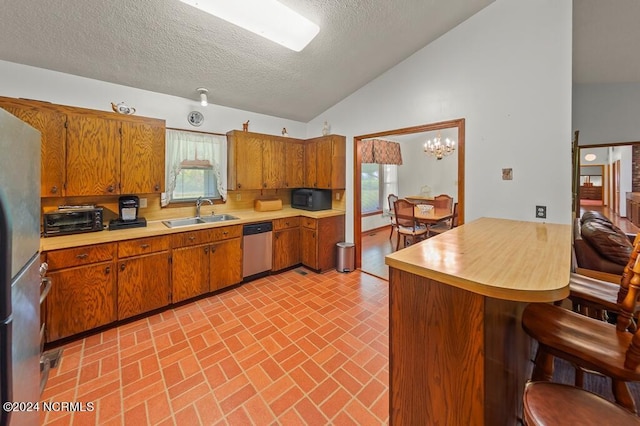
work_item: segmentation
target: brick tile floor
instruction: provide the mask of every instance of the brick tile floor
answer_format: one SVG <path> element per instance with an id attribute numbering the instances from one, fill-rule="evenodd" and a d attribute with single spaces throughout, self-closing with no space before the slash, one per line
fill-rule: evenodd
<path id="1" fill-rule="evenodd" d="M 331 271 L 319 275 L 301 268 L 257 280 L 238 288 L 73 342 L 65 346 L 60 365 L 52 371 L 42 401 L 94 402 L 94 412 L 56 412 L 40 413 L 44 425 L 201 425 L 387 424 L 388 418 L 388 286 L 386 281 L 357 271 L 347 274 Z"/>

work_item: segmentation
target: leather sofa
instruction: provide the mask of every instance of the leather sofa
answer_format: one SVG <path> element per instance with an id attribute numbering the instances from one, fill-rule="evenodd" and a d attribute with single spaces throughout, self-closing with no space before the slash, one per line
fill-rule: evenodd
<path id="1" fill-rule="evenodd" d="M 612 224 L 610 220 L 600 213 L 593 211 L 586 211 L 581 218 L 576 218 L 574 222 L 573 237 L 573 246 L 576 265 L 579 268 L 619 275 L 621 275 L 629 259 L 633 246 L 635 234 L 626 234 L 616 226 Z"/>

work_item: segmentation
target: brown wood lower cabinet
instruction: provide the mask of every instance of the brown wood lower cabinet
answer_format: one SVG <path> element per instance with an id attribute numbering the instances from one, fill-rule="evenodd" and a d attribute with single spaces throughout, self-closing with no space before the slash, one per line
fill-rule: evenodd
<path id="1" fill-rule="evenodd" d="M 210 249 L 210 274 L 209 291 L 213 291 L 224 288 L 242 281 L 242 238 L 235 238 L 211 244 Z"/>
<path id="2" fill-rule="evenodd" d="M 127 318 L 165 306 L 169 304 L 169 252 L 163 252 L 149 255 L 135 257 L 118 262 L 118 320 Z"/>
<path id="3" fill-rule="evenodd" d="M 242 226 L 236 225 L 205 230 L 180 233 L 172 236 L 172 302 L 177 302 L 185 300 L 238 283 L 242 281 Z"/>
<path id="4" fill-rule="evenodd" d="M 49 265 L 48 275 L 52 283 L 51 291 L 45 301 L 46 307 L 46 341 L 50 342 L 108 324 L 117 319 L 116 300 L 116 280 L 117 274 L 115 269 L 116 243 L 110 243 L 69 249 L 57 250 L 46 253 L 46 260 Z"/>
<path id="5" fill-rule="evenodd" d="M 273 221 L 273 262 L 272 267 L 273 271 L 277 271 L 297 265 L 301 262 L 300 226 L 299 228 L 300 217 L 293 217 L 291 218 L 277 219 Z"/>
<path id="6" fill-rule="evenodd" d="M 209 243 L 192 247 L 176 248 L 172 249 L 172 302 L 178 302 L 198 296 L 209 291 Z"/>
<path id="7" fill-rule="evenodd" d="M 319 271 L 324 271 L 335 267 L 337 250 L 336 244 L 344 240 L 345 232 L 344 216 L 340 215 L 326 218 L 316 219 L 303 217 L 301 231 L 301 260 L 304 265 Z"/>
<path id="8" fill-rule="evenodd" d="M 47 273 L 52 282 L 51 290 L 46 300 L 47 308 L 46 328 L 48 342 L 56 340 L 89 330 L 116 321 L 116 279 L 115 262 L 105 262 L 54 271 Z"/>
<path id="9" fill-rule="evenodd" d="M 169 281 L 170 277 L 169 268 L 169 237 L 160 236 L 119 242 L 118 247 L 118 288 L 117 303 L 119 320 L 127 318 L 165 306 L 169 304 L 170 296 Z"/>

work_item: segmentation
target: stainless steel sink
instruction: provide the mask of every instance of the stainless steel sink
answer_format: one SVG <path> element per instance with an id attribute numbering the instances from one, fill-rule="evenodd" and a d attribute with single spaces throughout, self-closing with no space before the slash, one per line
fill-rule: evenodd
<path id="1" fill-rule="evenodd" d="M 170 228 L 186 226 L 201 224 L 206 223 L 223 222 L 221 221 L 236 220 L 240 218 L 232 215 L 226 214 L 220 214 L 218 215 L 214 215 L 206 216 L 198 218 L 198 217 L 187 218 L 168 220 L 161 222 L 166 226 Z"/>
<path id="2" fill-rule="evenodd" d="M 206 223 L 219 222 L 223 221 L 234 220 L 240 219 L 237 217 L 232 215 L 226 214 L 221 214 L 217 215 L 203 216 L 199 219 Z"/>

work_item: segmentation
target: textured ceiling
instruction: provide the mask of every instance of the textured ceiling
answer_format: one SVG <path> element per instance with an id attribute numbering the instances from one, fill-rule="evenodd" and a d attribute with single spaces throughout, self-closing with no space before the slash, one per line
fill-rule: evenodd
<path id="1" fill-rule="evenodd" d="M 138 1 L 124 0 L 0 0 L 2 23 L 0 27 L 0 59 L 181 97 L 197 99 L 196 87 L 208 88 L 210 103 L 307 122 L 494 1 L 492 0 L 280 0 L 320 26 L 320 34 L 301 52 L 294 52 L 175 0 Z"/>
<path id="2" fill-rule="evenodd" d="M 640 82 L 640 27 L 639 23 L 640 13 L 640 0 L 573 0 L 573 83 L 607 83 Z"/>
<path id="3" fill-rule="evenodd" d="M 296 53 L 195 9 L 176 0 L 47 0 L 0 0 L 2 23 L 0 27 L 0 59 L 186 98 L 197 99 L 196 87 L 208 87 L 210 103 L 307 122 L 491 3 L 494 0 L 280 0 L 320 25 L 320 34 L 301 52 Z M 640 41 L 637 19 L 640 14 L 640 0 L 574 0 L 574 81 L 578 83 L 640 81 L 640 56 L 637 51 Z"/>

